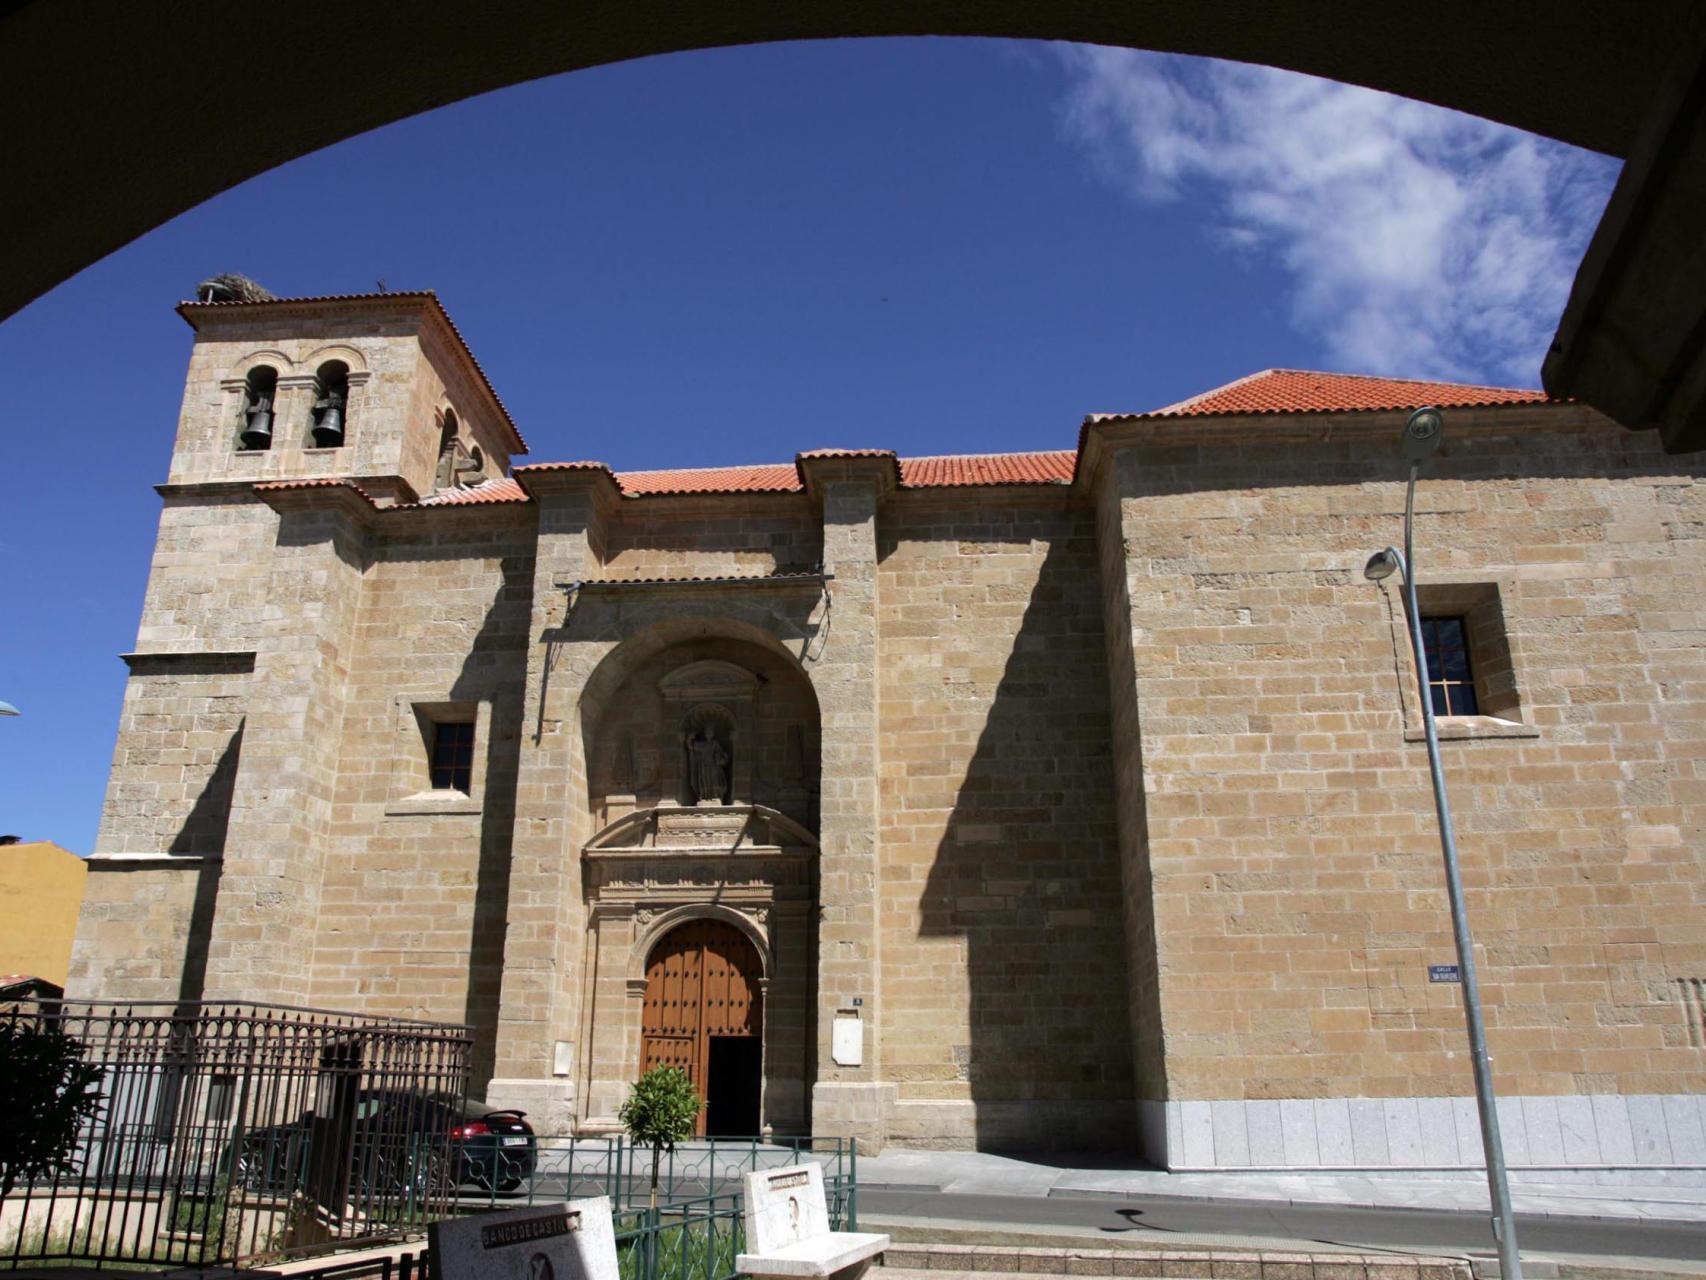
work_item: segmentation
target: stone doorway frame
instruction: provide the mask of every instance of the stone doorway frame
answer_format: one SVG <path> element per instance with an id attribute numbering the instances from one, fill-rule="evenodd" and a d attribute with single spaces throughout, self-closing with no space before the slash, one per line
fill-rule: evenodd
<path id="1" fill-rule="evenodd" d="M 818 849 L 808 832 L 779 813 L 760 806 L 731 806 L 714 810 L 721 818 L 745 824 L 764 842 L 715 849 L 650 845 L 644 833 L 674 820 L 695 821 L 705 810 L 663 806 L 624 816 L 592 842 L 583 854 L 589 910 L 580 1041 L 587 1049 L 578 1075 L 584 1107 L 577 1119 L 577 1132 L 593 1134 L 620 1131 L 616 1114 L 640 1068 L 643 1050 L 643 1006 L 650 955 L 671 930 L 696 920 L 713 920 L 733 926 L 755 949 L 759 967 L 756 988 L 765 1006 L 760 1033 L 760 1134 L 809 1130 L 816 971 L 815 920 Z"/>

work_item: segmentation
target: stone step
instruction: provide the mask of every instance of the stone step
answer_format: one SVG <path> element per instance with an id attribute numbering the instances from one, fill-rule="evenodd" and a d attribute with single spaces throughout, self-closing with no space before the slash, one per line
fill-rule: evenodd
<path id="1" fill-rule="evenodd" d="M 1469 1262 L 1461 1258 L 1383 1254 L 1325 1253 L 1262 1250 L 1256 1251 L 1121 1248 L 1108 1250 L 1065 1247 L 1007 1246 L 930 1243 L 894 1243 L 883 1256 L 883 1269 L 909 1273 L 894 1280 L 922 1280 L 918 1273 L 952 1273 L 959 1277 L 1012 1275 L 1138 1277 L 1148 1280 L 1473 1280 Z"/>

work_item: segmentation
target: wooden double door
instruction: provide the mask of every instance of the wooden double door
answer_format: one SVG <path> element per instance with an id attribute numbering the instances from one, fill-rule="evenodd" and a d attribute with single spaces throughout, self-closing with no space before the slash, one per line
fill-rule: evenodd
<path id="1" fill-rule="evenodd" d="M 762 972 L 757 951 L 739 929 L 723 921 L 707 919 L 688 922 L 670 931 L 657 943 L 648 960 L 644 1001 L 641 1072 L 663 1065 L 685 1069 L 704 1105 L 695 1132 L 701 1136 L 747 1136 L 759 1133 L 762 1083 Z"/>

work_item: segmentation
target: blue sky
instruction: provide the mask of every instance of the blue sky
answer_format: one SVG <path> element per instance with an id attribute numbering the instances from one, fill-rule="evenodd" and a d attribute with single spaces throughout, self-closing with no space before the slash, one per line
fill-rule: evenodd
<path id="1" fill-rule="evenodd" d="M 132 648 L 191 336 L 171 307 L 210 273 L 239 270 L 284 295 L 429 288 L 438 290 L 541 460 L 597 457 L 620 469 L 786 460 L 814 446 L 869 446 L 925 454 L 1071 447 L 1084 413 L 1153 408 L 1265 367 L 1307 367 L 1533 386 L 1574 268 L 1617 173 L 1612 161 L 1422 105 L 1265 69 L 1104 49 L 974 40 L 867 40 L 686 53 L 560 76 L 440 110 L 292 162 L 196 208 L 91 268 L 0 326 L 0 372 L 11 467 L 0 517 L 0 696 L 26 713 L 0 721 L 0 830 L 92 852 L 125 674 L 116 654 Z"/>

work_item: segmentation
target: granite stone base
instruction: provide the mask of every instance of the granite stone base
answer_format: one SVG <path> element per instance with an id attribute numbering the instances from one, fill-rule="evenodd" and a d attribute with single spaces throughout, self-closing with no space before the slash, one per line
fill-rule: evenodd
<path id="1" fill-rule="evenodd" d="M 1139 1103 L 1140 1148 L 1154 1164 L 1175 1171 L 1246 1169 L 1320 1170 L 1452 1169 L 1485 1167 L 1478 1115 L 1474 1097 L 1176 1101 Z M 1706 1099 L 1699 1095 L 1502 1096 L 1498 1101 L 1501 1136 L 1507 1165 L 1513 1169 L 1706 1169 Z"/>

